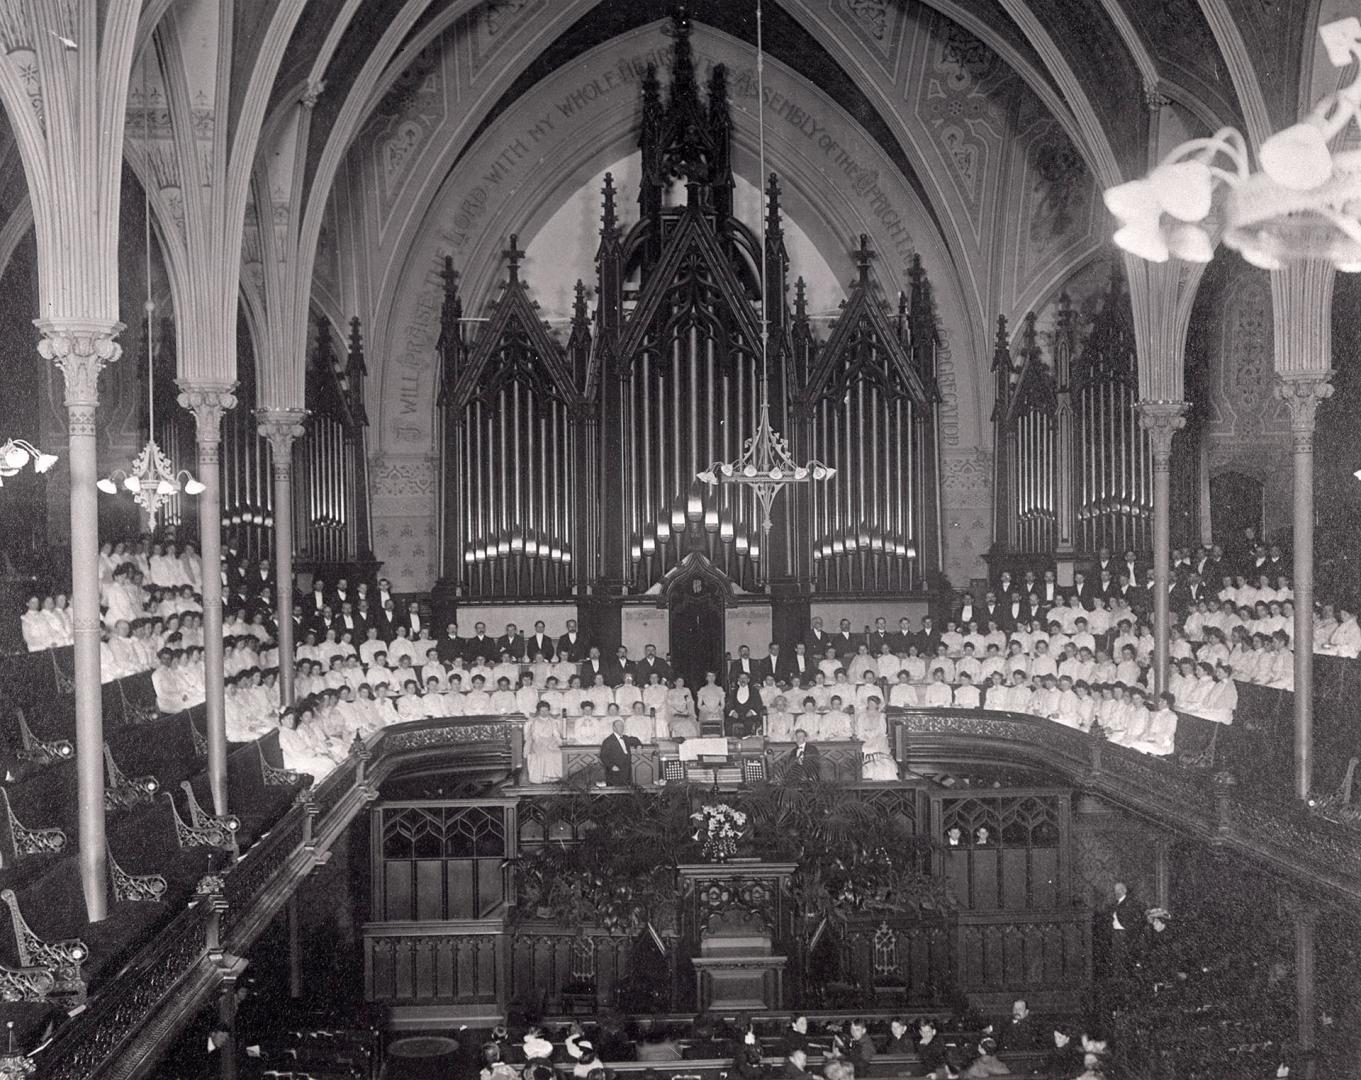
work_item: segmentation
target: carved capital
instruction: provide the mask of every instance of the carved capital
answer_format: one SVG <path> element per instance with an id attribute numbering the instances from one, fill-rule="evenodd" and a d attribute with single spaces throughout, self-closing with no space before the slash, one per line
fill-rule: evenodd
<path id="1" fill-rule="evenodd" d="M 269 442 L 273 464 L 276 470 L 281 466 L 287 467 L 291 462 L 291 453 L 293 442 L 305 434 L 304 422 L 308 412 L 303 409 L 260 409 L 256 412 L 259 434 Z"/>
<path id="2" fill-rule="evenodd" d="M 179 404 L 191 412 L 195 418 L 201 460 L 204 444 L 215 445 L 221 441 L 221 425 L 223 413 L 236 405 L 235 383 L 215 384 L 176 380 L 181 392 L 177 399 Z"/>
<path id="3" fill-rule="evenodd" d="M 320 95 L 325 90 L 325 80 L 316 80 L 308 83 L 305 90 L 299 99 L 299 104 L 309 111 L 314 109 Z"/>
<path id="4" fill-rule="evenodd" d="M 68 408 L 88 407 L 90 411 L 90 432 L 77 431 L 73 422 L 72 433 L 93 433 L 93 409 L 98 403 L 97 378 L 104 366 L 117 360 L 121 354 L 121 346 L 114 340 L 123 327 L 122 323 L 93 320 L 64 320 L 35 320 L 34 324 L 43 336 L 37 344 L 39 355 L 55 364 L 63 372 L 65 387 L 65 403 Z"/>
<path id="5" fill-rule="evenodd" d="M 1184 401 L 1144 401 L 1137 404 L 1141 427 L 1149 434 L 1155 469 L 1159 468 L 1166 469 L 1170 457 L 1172 441 L 1176 431 L 1184 428 L 1186 422 L 1185 415 L 1189 404 Z"/>
<path id="6" fill-rule="evenodd" d="M 1331 383 L 1332 371 L 1323 371 L 1279 376 L 1274 392 L 1277 399 L 1286 402 L 1290 412 L 1292 437 L 1295 451 L 1312 451 L 1317 409 L 1322 401 L 1333 395 L 1334 389 Z"/>

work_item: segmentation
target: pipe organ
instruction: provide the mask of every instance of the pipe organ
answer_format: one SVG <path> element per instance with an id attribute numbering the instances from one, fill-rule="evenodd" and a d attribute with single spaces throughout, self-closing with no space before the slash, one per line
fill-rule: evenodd
<path id="1" fill-rule="evenodd" d="M 1147 550 L 1150 540 L 1152 505 L 1151 451 L 1137 416 L 1137 363 L 1128 300 L 1116 278 L 1091 329 L 1079 346 L 1075 315 L 1066 296 L 1061 297 L 1048 356 L 1039 343 L 1034 312 L 1027 315 L 1015 356 L 1008 347 L 1006 320 L 1000 318 L 993 365 L 996 382 L 994 421 L 996 438 L 995 517 L 996 550 L 1003 553 L 1070 556 L 1077 552 Z"/>
<path id="2" fill-rule="evenodd" d="M 365 438 L 367 419 L 363 403 L 365 368 L 359 318 L 352 319 L 349 346 L 343 359 L 337 356 L 328 321 L 319 317 L 317 343 L 306 381 L 307 422 L 305 436 L 294 445 L 294 514 L 299 560 L 315 564 L 346 564 L 366 557 L 370 549 Z"/>
<path id="3" fill-rule="evenodd" d="M 637 593 L 654 589 L 696 554 L 743 591 L 776 585 L 832 592 L 918 591 L 939 564 L 934 316 L 926 274 L 918 262 L 896 315 L 883 309 L 871 280 L 869 243 L 861 237 L 858 278 L 825 341 L 815 339 L 802 280 L 791 310 L 778 183 L 768 178 L 765 230 L 755 230 L 732 215 L 731 120 L 725 71 L 716 66 L 702 96 L 697 85 L 686 25 L 680 21 L 673 39 L 672 84 L 664 97 L 653 67 L 642 80 L 640 218 L 625 228 L 612 177 L 604 178 L 595 312 L 580 282 L 566 344 L 542 322 L 521 274 L 517 237 L 510 237 L 507 280 L 475 336 L 468 333 L 455 271 L 448 261 L 440 343 L 441 546 L 445 584 L 467 598 L 549 598 L 592 591 Z M 715 462 L 736 461 L 757 429 L 764 371 L 774 425 L 800 462 L 814 457 L 839 470 L 831 483 L 792 484 L 775 500 L 768 534 L 755 490 L 738 484 L 700 485 L 695 475 Z M 667 206 L 662 194 L 673 183 L 684 184 L 684 197 Z"/>

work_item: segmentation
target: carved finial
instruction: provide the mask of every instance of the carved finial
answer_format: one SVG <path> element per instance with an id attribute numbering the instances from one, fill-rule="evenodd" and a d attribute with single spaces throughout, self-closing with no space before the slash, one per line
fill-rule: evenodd
<path id="1" fill-rule="evenodd" d="M 363 375 L 367 373 L 364 357 L 361 319 L 357 315 L 351 318 L 350 326 L 349 347 L 349 363 L 348 372 L 352 375 Z"/>
<path id="2" fill-rule="evenodd" d="M 994 344 L 994 351 L 991 370 L 995 372 L 1000 371 L 1010 374 L 1015 370 L 1009 346 L 1009 336 L 1006 316 L 998 315 L 997 326 Z"/>
<path id="3" fill-rule="evenodd" d="M 867 285 L 869 280 L 869 272 L 870 264 L 873 254 L 869 246 L 868 235 L 862 232 L 856 258 L 860 284 Z"/>
<path id="4" fill-rule="evenodd" d="M 606 239 L 612 239 L 617 231 L 616 193 L 612 173 L 607 172 L 604 177 L 604 181 L 602 191 L 603 203 L 601 236 Z"/>
<path id="5" fill-rule="evenodd" d="M 332 372 L 336 370 L 336 360 L 330 325 L 325 316 L 319 316 L 317 322 L 317 344 L 315 358 L 315 362 L 318 369 L 324 372 Z"/>
<path id="6" fill-rule="evenodd" d="M 588 318 L 588 310 L 586 286 L 582 280 L 578 279 L 575 284 L 573 310 L 573 323 L 585 323 Z"/>
<path id="7" fill-rule="evenodd" d="M 806 282 L 801 275 L 795 282 L 794 314 L 796 319 L 802 322 L 807 320 Z"/>
<path id="8" fill-rule="evenodd" d="M 518 234 L 511 234 L 509 240 L 509 248 L 502 253 L 509 263 L 509 275 L 512 282 L 519 281 L 519 262 L 525 255 L 525 251 L 519 248 L 518 241 Z"/>
<path id="9" fill-rule="evenodd" d="M 768 178 L 767 189 L 767 235 L 782 235 L 782 228 L 780 206 L 780 189 L 776 175 L 773 171 Z"/>

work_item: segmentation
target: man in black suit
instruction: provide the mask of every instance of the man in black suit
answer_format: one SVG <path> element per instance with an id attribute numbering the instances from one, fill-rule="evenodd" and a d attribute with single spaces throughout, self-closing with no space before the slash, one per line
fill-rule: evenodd
<path id="1" fill-rule="evenodd" d="M 1018 591 L 1013 591 L 1006 595 L 1002 608 L 1003 618 L 999 623 L 1002 629 L 1009 633 L 1017 628 L 1020 623 L 1029 619 L 1029 606 L 1026 598 Z"/>
<path id="2" fill-rule="evenodd" d="M 815 663 L 808 655 L 806 646 L 802 641 L 795 645 L 792 654 L 781 654 L 775 673 L 777 680 L 792 685 L 805 685 L 811 682 L 817 669 Z"/>
<path id="3" fill-rule="evenodd" d="M 445 631 L 436 642 L 437 658 L 446 665 L 463 662 L 463 641 L 458 635 L 458 628 L 456 622 L 448 622 Z"/>
<path id="4" fill-rule="evenodd" d="M 610 662 L 601 657 L 599 648 L 592 646 L 589 650 L 587 657 L 579 666 L 583 687 L 587 688 L 597 685 L 604 684 L 613 686 L 610 672 L 611 666 Z"/>
<path id="5" fill-rule="evenodd" d="M 500 657 L 495 641 L 486 634 L 486 626 L 484 622 L 477 621 L 474 628 L 475 632 L 473 637 L 462 642 L 464 660 L 470 663 L 481 660 L 485 662 Z"/>
<path id="6" fill-rule="evenodd" d="M 604 771 L 606 786 L 630 786 L 633 782 L 632 766 L 630 750 L 642 744 L 638 738 L 625 734 L 624 718 L 620 717 L 612 722 L 612 733 L 601 743 L 600 758 Z"/>
<path id="7" fill-rule="evenodd" d="M 905 654 L 910 646 L 917 643 L 917 637 L 911 628 L 911 620 L 905 616 L 898 620 L 898 629 L 894 634 L 891 643 L 891 651 L 896 655 Z"/>
<path id="8" fill-rule="evenodd" d="M 1042 1048 L 1041 1040 L 1043 1032 L 1029 1011 L 1026 1001 L 1018 998 L 1013 1004 L 1011 1017 L 1004 1023 L 998 1026 L 997 1041 L 999 1049 L 1014 1052 L 1032 1052 Z"/>
<path id="9" fill-rule="evenodd" d="M 320 579 L 314 579 L 311 592 L 301 601 L 300 607 L 308 624 L 313 626 L 321 618 L 324 610 L 328 605 L 328 599 L 325 588 L 325 582 Z"/>
<path id="10" fill-rule="evenodd" d="M 941 633 L 935 626 L 931 616 L 923 616 L 921 629 L 915 637 L 919 655 L 923 657 L 933 657 L 937 654 L 937 650 L 941 640 Z"/>
<path id="11" fill-rule="evenodd" d="M 1095 937 L 1098 971 L 1107 978 L 1122 977 L 1129 969 L 1137 952 L 1145 926 L 1144 907 L 1131 895 L 1125 882 L 1117 880 L 1113 885 L 1111 903 L 1102 906 L 1097 913 L 1098 926 Z"/>
<path id="12" fill-rule="evenodd" d="M 1110 572 L 1112 580 L 1117 579 L 1119 572 L 1119 564 L 1113 559 L 1111 549 L 1103 546 L 1099 550 L 1095 566 L 1098 579 L 1102 572 Z"/>
<path id="13" fill-rule="evenodd" d="M 339 578 L 331 595 L 331 603 L 334 608 L 339 609 L 346 603 L 353 603 L 353 597 L 346 578 Z"/>
<path id="14" fill-rule="evenodd" d="M 385 642 L 390 643 L 397 635 L 397 626 L 402 625 L 402 621 L 397 612 L 393 601 L 389 600 L 383 610 L 379 612 L 375 624 L 379 631 L 379 638 Z"/>
<path id="15" fill-rule="evenodd" d="M 767 655 L 757 659 L 761 667 L 762 681 L 766 675 L 776 675 L 778 680 L 777 673 L 783 665 L 782 648 L 778 642 L 771 642 L 768 647 Z"/>
<path id="16" fill-rule="evenodd" d="M 568 619 L 566 625 L 566 633 L 560 636 L 556 644 L 556 651 L 570 662 L 579 663 L 587 658 L 589 645 L 584 637 L 579 633 L 577 621 L 573 619 Z"/>
<path id="17" fill-rule="evenodd" d="M 385 606 L 388 600 L 395 600 L 389 579 L 384 577 L 379 579 L 377 585 L 377 593 L 375 597 L 371 598 L 371 605 L 375 605 L 380 610 Z"/>
<path id="18" fill-rule="evenodd" d="M 984 626 L 991 622 L 996 622 L 1000 628 L 1006 616 L 1006 610 L 999 600 L 998 594 L 990 589 L 985 595 L 982 607 L 977 610 L 977 618 L 980 625 Z"/>
<path id="19" fill-rule="evenodd" d="M 663 683 L 669 683 L 674 677 L 674 673 L 669 663 L 657 655 L 656 648 L 654 644 L 646 644 L 644 657 L 634 665 L 635 682 L 640 686 L 647 686 L 651 675 L 657 673 Z"/>
<path id="20" fill-rule="evenodd" d="M 1093 584 L 1087 582 L 1085 572 L 1075 571 L 1073 584 L 1065 591 L 1067 596 L 1076 596 L 1084 609 L 1091 610 L 1095 595 L 1095 590 Z"/>
<path id="21" fill-rule="evenodd" d="M 622 644 L 617 648 L 608 679 L 610 687 L 616 688 L 623 684 L 625 674 L 634 674 L 635 685 L 639 683 L 636 673 L 636 663 L 628 656 L 628 647 Z"/>
<path id="22" fill-rule="evenodd" d="M 764 707 L 761 697 L 745 673 L 738 673 L 736 685 L 728 692 L 725 708 L 727 735 L 740 738 L 760 731 Z"/>
<path id="23" fill-rule="evenodd" d="M 814 657 L 822 657 L 825 653 L 827 647 L 830 642 L 831 635 L 824 630 L 822 617 L 814 617 L 811 621 L 811 627 L 804 639 L 808 654 Z"/>
<path id="24" fill-rule="evenodd" d="M 857 652 L 860 643 L 860 636 L 852 632 L 850 619 L 841 619 L 839 625 L 839 630 L 832 636 L 831 644 L 836 647 L 837 654 L 843 658 L 853 655 Z"/>
<path id="25" fill-rule="evenodd" d="M 1055 571 L 1051 569 L 1047 569 L 1037 587 L 1037 593 L 1040 604 L 1047 610 L 1051 609 L 1061 598 L 1061 592 L 1057 583 Z"/>
<path id="26" fill-rule="evenodd" d="M 1138 562 L 1134 551 L 1130 549 L 1124 553 L 1123 563 L 1117 567 L 1117 573 L 1128 578 L 1131 586 L 1137 589 L 1145 584 L 1143 568 Z"/>
<path id="27" fill-rule="evenodd" d="M 820 775 L 820 752 L 815 744 L 808 741 L 808 735 L 805 729 L 800 728 L 794 732 L 795 746 L 786 757 L 785 780 L 788 784 L 818 779 Z"/>
<path id="28" fill-rule="evenodd" d="M 729 688 L 735 687 L 741 675 L 746 674 L 749 683 L 756 685 L 761 681 L 759 662 L 751 657 L 748 645 L 741 645 L 739 649 L 739 657 L 730 663 L 727 682 Z"/>
<path id="29" fill-rule="evenodd" d="M 541 654 L 543 659 L 550 662 L 556 659 L 556 645 L 553 639 L 546 634 L 546 627 L 544 621 L 536 621 L 534 625 L 534 632 L 527 641 L 525 647 L 525 657 L 531 661 Z"/>
<path id="30" fill-rule="evenodd" d="M 1093 591 L 1095 596 L 1107 600 L 1117 595 L 1118 585 L 1117 581 L 1110 570 L 1101 570 Z"/>
<path id="31" fill-rule="evenodd" d="M 891 652 L 893 648 L 893 636 L 888 629 L 885 618 L 880 617 L 875 619 L 874 628 L 866 635 L 866 643 L 870 655 L 876 657 L 880 656 L 883 645 L 888 644 Z"/>
<path id="32" fill-rule="evenodd" d="M 1000 575 L 999 580 L 994 590 L 999 600 L 1003 605 L 1007 604 L 1012 596 L 1021 592 L 1019 586 L 1009 571 L 1003 571 Z"/>
<path id="33" fill-rule="evenodd" d="M 498 656 L 502 653 L 508 653 L 512 661 L 519 662 L 525 660 L 525 639 L 513 622 L 506 625 L 505 633 L 496 639 L 495 646 L 495 651 Z"/>
<path id="34" fill-rule="evenodd" d="M 967 628 L 968 624 L 978 619 L 975 600 L 972 593 L 965 592 L 961 596 L 956 616 L 956 620 L 959 626 Z"/>
<path id="35" fill-rule="evenodd" d="M 362 640 L 366 635 L 366 628 L 354 615 L 350 602 L 347 601 L 341 604 L 340 611 L 332 623 L 331 628 L 335 630 L 337 639 L 342 641 L 344 633 L 349 632 L 352 636 L 352 640 Z"/>

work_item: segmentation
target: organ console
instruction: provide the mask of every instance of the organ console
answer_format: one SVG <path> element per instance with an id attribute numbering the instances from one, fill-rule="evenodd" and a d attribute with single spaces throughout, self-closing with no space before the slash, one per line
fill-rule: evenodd
<path id="1" fill-rule="evenodd" d="M 580 281 L 565 345 L 544 325 L 522 276 L 516 236 L 505 253 L 508 276 L 498 298 L 470 341 L 453 263 L 447 261 L 440 352 L 443 467 L 441 479 L 443 578 L 461 597 L 514 599 L 648 591 L 695 553 L 747 592 L 769 587 L 834 593 L 921 592 L 939 565 L 936 331 L 926 271 L 915 261 L 896 313 L 884 309 L 870 271 L 873 254 L 864 236 L 855 255 L 857 277 L 825 341 L 814 335 L 804 282 L 796 281 L 791 309 L 779 184 L 767 178 L 765 229 L 755 230 L 733 216 L 730 118 L 725 71 L 717 66 L 700 95 L 685 24 L 677 23 L 670 89 L 664 97 L 653 67 L 642 81 L 640 218 L 625 228 L 612 176 L 604 179 L 595 312 Z M 700 486 L 695 475 L 713 462 L 735 460 L 756 431 L 761 396 L 762 312 L 768 317 L 767 366 L 772 426 L 787 436 L 795 460 L 818 459 L 837 470 L 829 482 L 791 486 L 776 500 L 767 537 L 756 493 L 742 484 Z M 662 192 L 675 181 L 685 186 L 680 205 L 666 205 Z"/>

